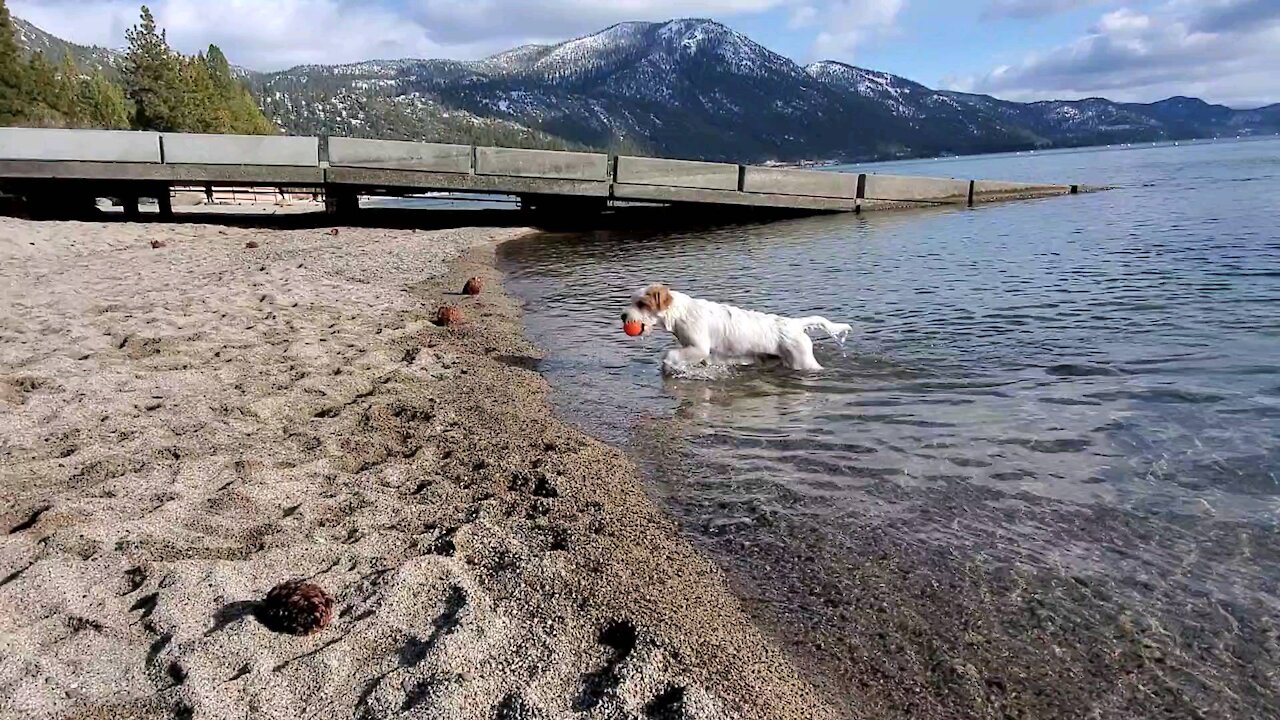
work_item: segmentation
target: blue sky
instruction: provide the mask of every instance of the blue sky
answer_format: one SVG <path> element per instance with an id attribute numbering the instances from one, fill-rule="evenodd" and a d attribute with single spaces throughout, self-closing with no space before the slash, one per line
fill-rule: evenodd
<path id="1" fill-rule="evenodd" d="M 823 59 L 836 59 L 905 76 L 931 86 L 943 86 L 951 79 L 984 74 L 997 65 L 1015 63 L 1030 53 L 1065 44 L 1079 37 L 1101 14 L 1102 3 L 1023 3 L 1025 15 L 1008 15 L 1009 9 L 980 2 L 959 2 L 943 0 L 917 0 L 903 3 L 890 26 L 873 28 L 851 48 L 815 47 L 815 35 L 812 27 L 791 27 L 789 10 L 781 9 L 729 19 L 728 24 L 777 51 L 801 62 Z M 1128 3 L 1136 7 L 1145 3 Z"/>
<path id="2" fill-rule="evenodd" d="M 150 4 L 176 47 L 189 52 L 216 41 L 235 63 L 268 71 L 306 63 L 332 63 L 391 57 L 475 58 L 528 42 L 549 43 L 583 35 L 622 20 L 658 20 L 690 16 L 714 18 L 798 62 L 833 59 L 899 74 L 935 87 L 981 92 L 1017 100 L 1103 96 L 1126 101 L 1150 101 L 1181 93 L 1242 108 L 1280 102 L 1280 83 L 1273 68 L 1280 67 L 1280 0 L 570 0 L 225 0 L 155 0 Z M 8 0 L 12 12 L 56 34 L 82 43 L 121 46 L 124 28 L 137 20 L 137 0 Z"/>

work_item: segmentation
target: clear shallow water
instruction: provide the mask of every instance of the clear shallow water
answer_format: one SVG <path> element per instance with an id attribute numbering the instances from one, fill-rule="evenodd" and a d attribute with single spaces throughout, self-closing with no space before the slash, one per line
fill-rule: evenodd
<path id="1" fill-rule="evenodd" d="M 726 568 L 740 593 L 832 694 L 889 715 L 995 716 L 1014 707 L 1051 717 L 1087 702 L 1104 716 L 1206 713 L 1219 717 L 1272 717 L 1280 707 L 1278 617 L 1280 566 L 1280 140 L 907 162 L 871 168 L 892 172 L 1115 185 L 1102 193 L 963 209 L 826 217 L 684 232 L 546 236 L 506 246 L 503 259 L 513 290 L 528 300 L 526 322 L 548 355 L 541 368 L 556 389 L 560 412 L 598 435 L 630 447 L 687 531 Z M 668 337 L 623 337 L 616 319 L 632 288 L 657 280 L 698 296 L 785 314 L 820 314 L 856 326 L 847 346 L 818 342 L 819 375 L 798 375 L 778 369 L 739 369 L 712 380 L 663 380 L 656 364 Z M 888 597 L 898 613 L 923 618 L 919 625 L 869 616 L 868 604 Z M 1032 623 L 1024 594 L 1074 622 Z M 1136 648 L 1155 647 L 1179 672 L 1157 667 Z M 979 647 L 965 640 L 975 624 L 990 624 Z M 1160 700 L 1142 699 L 1153 683 L 1166 689 Z M 1078 587 L 1104 588 L 1082 599 Z"/>

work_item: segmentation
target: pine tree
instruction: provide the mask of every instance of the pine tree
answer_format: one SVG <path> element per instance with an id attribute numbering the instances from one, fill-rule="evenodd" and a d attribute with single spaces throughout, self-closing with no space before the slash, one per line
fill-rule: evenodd
<path id="1" fill-rule="evenodd" d="M 29 101 L 29 90 L 25 64 L 22 60 L 13 25 L 5 1 L 0 0 L 0 125 L 7 125 L 19 123 L 24 119 Z"/>
<path id="2" fill-rule="evenodd" d="M 133 128 L 177 132 L 272 134 L 279 131 L 265 116 L 247 87 L 233 76 L 229 62 L 218 46 L 210 45 L 208 52 L 186 57 L 172 50 L 148 7 L 141 6 L 139 24 L 125 32 L 129 46 L 124 60 L 124 88 L 110 81 L 100 70 L 86 76 L 68 53 L 56 67 L 38 51 L 24 61 L 5 2 L 0 0 L 0 123 L 58 127 Z"/>
<path id="3" fill-rule="evenodd" d="M 148 6 L 142 6 L 140 24 L 126 31 L 126 37 L 129 46 L 125 58 L 126 95 L 134 106 L 134 126 L 140 129 L 171 131 L 183 131 L 184 99 L 182 88 L 182 70 L 179 56 L 169 47 L 164 31 L 158 30 L 153 16 Z"/>
<path id="4" fill-rule="evenodd" d="M 22 124 L 40 127 L 60 127 L 65 125 L 65 120 L 57 108 L 59 89 L 59 80 L 57 72 L 53 65 L 48 62 L 41 53 L 34 53 L 27 61 L 25 71 L 27 91 L 23 99 Z"/>
<path id="5" fill-rule="evenodd" d="M 218 117 L 218 97 L 202 56 L 182 58 L 180 73 L 181 109 L 178 124 L 181 130 L 192 132 L 223 132 L 224 118 Z"/>
<path id="6" fill-rule="evenodd" d="M 265 115 L 248 89 L 237 83 L 228 102 L 232 123 L 230 131 L 236 133 L 266 135 L 279 133 L 279 129 Z"/>
<path id="7" fill-rule="evenodd" d="M 268 120 L 247 88 L 232 75 L 230 65 L 225 55 L 217 45 L 210 45 L 207 52 L 202 58 L 208 74 L 220 100 L 219 119 L 225 117 L 227 123 L 221 132 L 243 134 L 273 134 L 278 132 L 277 128 Z"/>
<path id="8" fill-rule="evenodd" d="M 204 57 L 205 64 L 219 91 L 228 94 L 238 85 L 232 76 L 230 64 L 225 55 L 217 45 L 210 44 Z"/>
<path id="9" fill-rule="evenodd" d="M 82 114 L 79 99 L 80 72 L 70 54 L 65 54 L 52 79 L 52 85 L 48 95 L 43 98 L 45 104 L 60 116 L 64 125 L 77 126 L 82 122 Z"/>
<path id="10" fill-rule="evenodd" d="M 111 81 L 98 69 L 91 74 L 80 81 L 78 95 L 78 103 L 83 124 L 89 127 L 112 129 L 129 129 L 130 122 L 123 89 Z"/>
<path id="11" fill-rule="evenodd" d="M 99 69 L 86 77 L 68 52 L 55 67 L 41 52 L 34 52 L 25 60 L 16 39 L 14 28 L 4 0 L 0 0 L 0 124 L 18 124 L 46 127 L 81 127 L 126 128 L 130 125 L 123 89 L 110 81 Z"/>

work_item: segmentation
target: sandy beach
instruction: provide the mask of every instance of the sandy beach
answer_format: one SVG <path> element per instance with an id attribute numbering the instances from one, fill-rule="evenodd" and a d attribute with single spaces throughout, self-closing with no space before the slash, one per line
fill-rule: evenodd
<path id="1" fill-rule="evenodd" d="M 184 224 L 38 223 L 2 218 L 0 233 L 0 717 L 375 718 L 822 718 L 835 716 L 748 620 L 720 574 L 652 504 L 626 455 L 553 419 L 536 365 L 538 352 L 520 333 L 518 304 L 504 293 L 491 261 L 494 245 L 525 230 L 256 229 Z M 257 603 L 277 582 L 307 577 L 335 597 L 333 622 L 314 636 L 272 633 L 259 620 Z M 458 305 L 463 325 L 445 329 L 430 322 L 441 303 Z M 470 275 L 483 277 L 486 290 L 476 299 L 456 294 Z"/>

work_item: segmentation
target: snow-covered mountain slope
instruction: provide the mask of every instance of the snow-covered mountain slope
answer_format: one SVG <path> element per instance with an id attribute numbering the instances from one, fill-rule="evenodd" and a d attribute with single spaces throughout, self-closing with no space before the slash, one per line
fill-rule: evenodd
<path id="1" fill-rule="evenodd" d="M 78 64 L 87 69 L 100 69 L 113 72 L 122 57 L 121 53 L 115 50 L 100 47 L 79 45 L 59 38 L 18 17 L 12 17 L 16 38 L 20 46 L 32 52 L 40 52 L 52 60 L 59 60 L 68 53 Z"/>
<path id="2" fill-rule="evenodd" d="M 716 21 L 681 18 L 662 23 L 628 22 L 555 45 L 527 45 L 475 61 L 405 59 L 297 67 L 283 72 L 247 75 L 266 112 L 290 132 L 515 144 L 548 147 L 603 147 L 681 157 L 750 161 L 849 160 L 1280 132 L 1280 105 L 1241 112 L 1190 98 L 1173 98 L 1153 104 L 1121 104 L 1102 99 L 1016 103 L 987 96 L 936 90 L 892 74 L 825 60 L 804 68 Z M 30 48 L 64 42 L 23 23 L 19 34 Z M 85 48 L 97 56 L 111 51 Z"/>
<path id="3" fill-rule="evenodd" d="M 683 19 L 660 23 L 627 22 L 557 45 L 527 45 L 477 61 L 424 60 L 365 63 L 327 68 L 298 68 L 264 78 L 264 87 L 340 84 L 349 92 L 377 94 L 404 105 L 412 97 L 429 97 L 442 108 L 539 130 L 593 147 L 616 146 L 678 156 L 753 160 L 850 159 L 988 151 L 1141 140 L 1157 140 L 1280 130 L 1279 112 L 1261 110 L 1244 113 L 1185 99 L 1147 105 L 1120 104 L 1100 99 L 1065 102 L 1013 103 L 990 97 L 935 90 L 899 76 L 827 60 L 803 67 L 721 24 L 709 20 Z"/>

